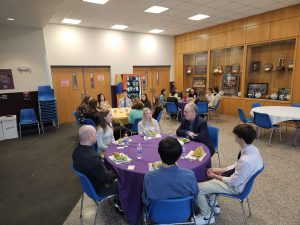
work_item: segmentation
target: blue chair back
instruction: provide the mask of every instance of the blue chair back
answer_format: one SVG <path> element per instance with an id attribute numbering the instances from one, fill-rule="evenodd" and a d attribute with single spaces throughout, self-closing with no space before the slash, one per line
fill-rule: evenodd
<path id="1" fill-rule="evenodd" d="M 20 124 L 22 125 L 36 123 L 38 122 L 35 112 L 33 108 L 29 108 L 27 109 L 21 109 L 20 114 Z"/>
<path id="2" fill-rule="evenodd" d="M 267 114 L 262 113 L 254 112 L 254 124 L 258 126 L 258 127 L 267 128 L 265 129 L 273 128 L 273 126 L 270 119 L 269 115 Z"/>
<path id="3" fill-rule="evenodd" d="M 252 106 L 252 108 L 261 107 L 261 104 L 259 103 L 253 103 Z"/>
<path id="4" fill-rule="evenodd" d="M 207 126 L 208 128 L 208 132 L 211 139 L 213 143 L 215 151 L 217 152 L 218 148 L 218 141 L 219 129 L 218 127 L 214 127 L 214 126 L 209 125 Z"/>
<path id="5" fill-rule="evenodd" d="M 131 131 L 137 133 L 138 131 L 138 123 L 143 119 L 141 118 L 136 118 L 134 121 L 133 125 L 131 129 Z"/>
<path id="6" fill-rule="evenodd" d="M 96 126 L 93 120 L 89 119 L 85 119 L 85 123 L 86 125 L 90 125 L 96 128 Z"/>
<path id="7" fill-rule="evenodd" d="M 240 119 L 243 123 L 247 123 L 252 122 L 252 120 L 246 117 L 243 110 L 240 108 L 238 108 L 239 117 Z"/>
<path id="8" fill-rule="evenodd" d="M 80 122 L 78 118 L 78 114 L 77 111 L 74 111 L 73 114 L 76 120 L 77 125 L 81 126 L 80 125 Z"/>
<path id="9" fill-rule="evenodd" d="M 190 197 L 186 197 L 177 199 L 170 199 L 152 200 L 150 204 L 148 211 L 147 209 L 147 214 L 148 220 L 151 220 L 159 224 L 165 224 L 184 223 L 190 218 L 194 216 L 194 200 L 193 196 L 188 196 Z"/>
<path id="10" fill-rule="evenodd" d="M 161 119 L 163 112 L 163 110 L 161 110 L 158 115 L 157 118 L 157 122 L 159 123 Z"/>
<path id="11" fill-rule="evenodd" d="M 207 114 L 208 112 L 208 102 L 198 102 L 197 105 L 198 110 L 198 114 Z"/>
<path id="12" fill-rule="evenodd" d="M 173 102 L 166 102 L 166 111 L 169 113 L 178 113 L 178 108 L 177 108 L 175 103 Z"/>
<path id="13" fill-rule="evenodd" d="M 44 86 L 38 86 L 38 100 L 41 101 L 46 101 L 53 100 L 55 99 L 52 89 L 50 85 L 46 85 Z"/>
<path id="14" fill-rule="evenodd" d="M 293 104 L 290 106 L 295 107 L 300 107 L 300 104 Z"/>
<path id="15" fill-rule="evenodd" d="M 79 176 L 82 187 L 84 192 L 92 199 L 97 202 L 105 198 L 103 197 L 98 195 L 95 190 L 92 184 L 88 178 L 87 176 L 80 172 L 75 169 L 73 164 L 73 171 Z"/>
<path id="16" fill-rule="evenodd" d="M 213 109 L 213 112 L 216 112 L 217 111 L 221 100 L 219 100 L 216 105 Z"/>

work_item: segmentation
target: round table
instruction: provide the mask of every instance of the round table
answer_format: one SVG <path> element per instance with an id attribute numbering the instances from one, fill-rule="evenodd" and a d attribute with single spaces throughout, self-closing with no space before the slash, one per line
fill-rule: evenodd
<path id="1" fill-rule="evenodd" d="M 122 124 L 126 124 L 128 119 L 129 114 L 131 110 L 131 108 L 129 107 L 125 108 L 112 108 L 111 111 L 113 115 L 113 119 L 116 119 L 114 120 L 124 123 Z"/>
<path id="2" fill-rule="evenodd" d="M 130 137 L 129 147 L 122 149 L 118 149 L 119 146 L 113 144 L 108 147 L 105 157 L 106 162 L 115 170 L 118 176 L 119 192 L 119 196 L 126 215 L 131 225 L 137 224 L 142 212 L 143 207 L 142 200 L 142 195 L 144 174 L 149 171 L 149 163 L 161 160 L 158 153 L 158 145 L 162 138 L 168 136 L 163 134 L 161 138 L 152 138 L 151 140 L 145 141 L 140 135 L 136 135 Z M 191 169 L 195 174 L 197 181 L 204 181 L 206 178 L 206 168 L 211 167 L 211 158 L 209 149 L 203 144 L 191 141 L 191 142 L 185 144 L 186 153 L 202 145 L 207 155 L 200 161 L 190 161 L 186 159 L 179 159 L 177 163 L 179 167 Z M 132 160 L 131 164 L 117 165 L 108 158 L 115 152 L 121 152 L 129 156 Z M 140 160 L 136 159 L 136 150 L 138 143 L 141 143 L 143 147 L 143 158 Z M 128 165 L 133 165 L 135 166 L 134 170 L 128 170 Z"/>
<path id="3" fill-rule="evenodd" d="M 285 106 L 263 106 L 259 107 L 251 108 L 250 115 L 254 116 L 254 112 L 263 113 L 268 114 L 273 125 L 281 122 L 293 120 L 300 120 L 300 109 L 299 107 Z"/>

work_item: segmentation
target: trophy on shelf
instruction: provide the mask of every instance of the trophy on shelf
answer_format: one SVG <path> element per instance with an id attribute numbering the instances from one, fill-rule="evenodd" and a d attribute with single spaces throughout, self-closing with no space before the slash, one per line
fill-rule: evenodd
<path id="1" fill-rule="evenodd" d="M 276 69 L 276 71 L 285 71 L 284 61 L 285 61 L 284 55 L 282 52 L 281 54 L 278 61 L 278 65 Z"/>
<path id="2" fill-rule="evenodd" d="M 187 74 L 191 74 L 192 72 L 192 67 L 188 67 L 186 72 Z"/>
<path id="3" fill-rule="evenodd" d="M 267 72 L 271 72 L 273 67 L 274 66 L 270 63 L 268 63 L 264 65 L 264 71 Z"/>
<path id="4" fill-rule="evenodd" d="M 217 68 L 216 67 L 213 71 L 213 74 L 222 74 L 223 73 L 223 69 L 221 65 L 218 65 Z"/>
<path id="5" fill-rule="evenodd" d="M 287 67 L 288 71 L 294 70 L 293 69 L 294 65 L 294 61 L 292 60 L 290 60 L 288 65 L 288 69 Z"/>

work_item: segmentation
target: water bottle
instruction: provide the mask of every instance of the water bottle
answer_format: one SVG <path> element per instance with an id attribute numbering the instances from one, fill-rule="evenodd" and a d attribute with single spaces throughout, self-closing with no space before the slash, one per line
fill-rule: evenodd
<path id="1" fill-rule="evenodd" d="M 138 160 L 142 159 L 142 146 L 140 142 L 137 147 L 137 151 L 136 155 L 137 159 L 140 159 Z"/>
<path id="2" fill-rule="evenodd" d="M 129 139 L 127 134 L 125 134 L 124 141 L 124 147 L 128 147 L 129 143 Z"/>

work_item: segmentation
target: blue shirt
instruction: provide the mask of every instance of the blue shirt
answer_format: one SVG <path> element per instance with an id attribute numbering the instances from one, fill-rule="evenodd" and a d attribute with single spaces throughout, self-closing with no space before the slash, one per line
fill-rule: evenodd
<path id="1" fill-rule="evenodd" d="M 196 178 L 193 171 L 188 169 L 180 168 L 176 165 L 168 168 L 160 167 L 159 169 L 151 171 L 145 174 L 144 181 L 144 185 L 142 197 L 144 203 L 147 207 L 150 203 L 150 200 L 163 199 L 167 199 L 180 198 L 189 196 L 193 195 L 195 199 L 197 198 L 199 191 Z"/>

